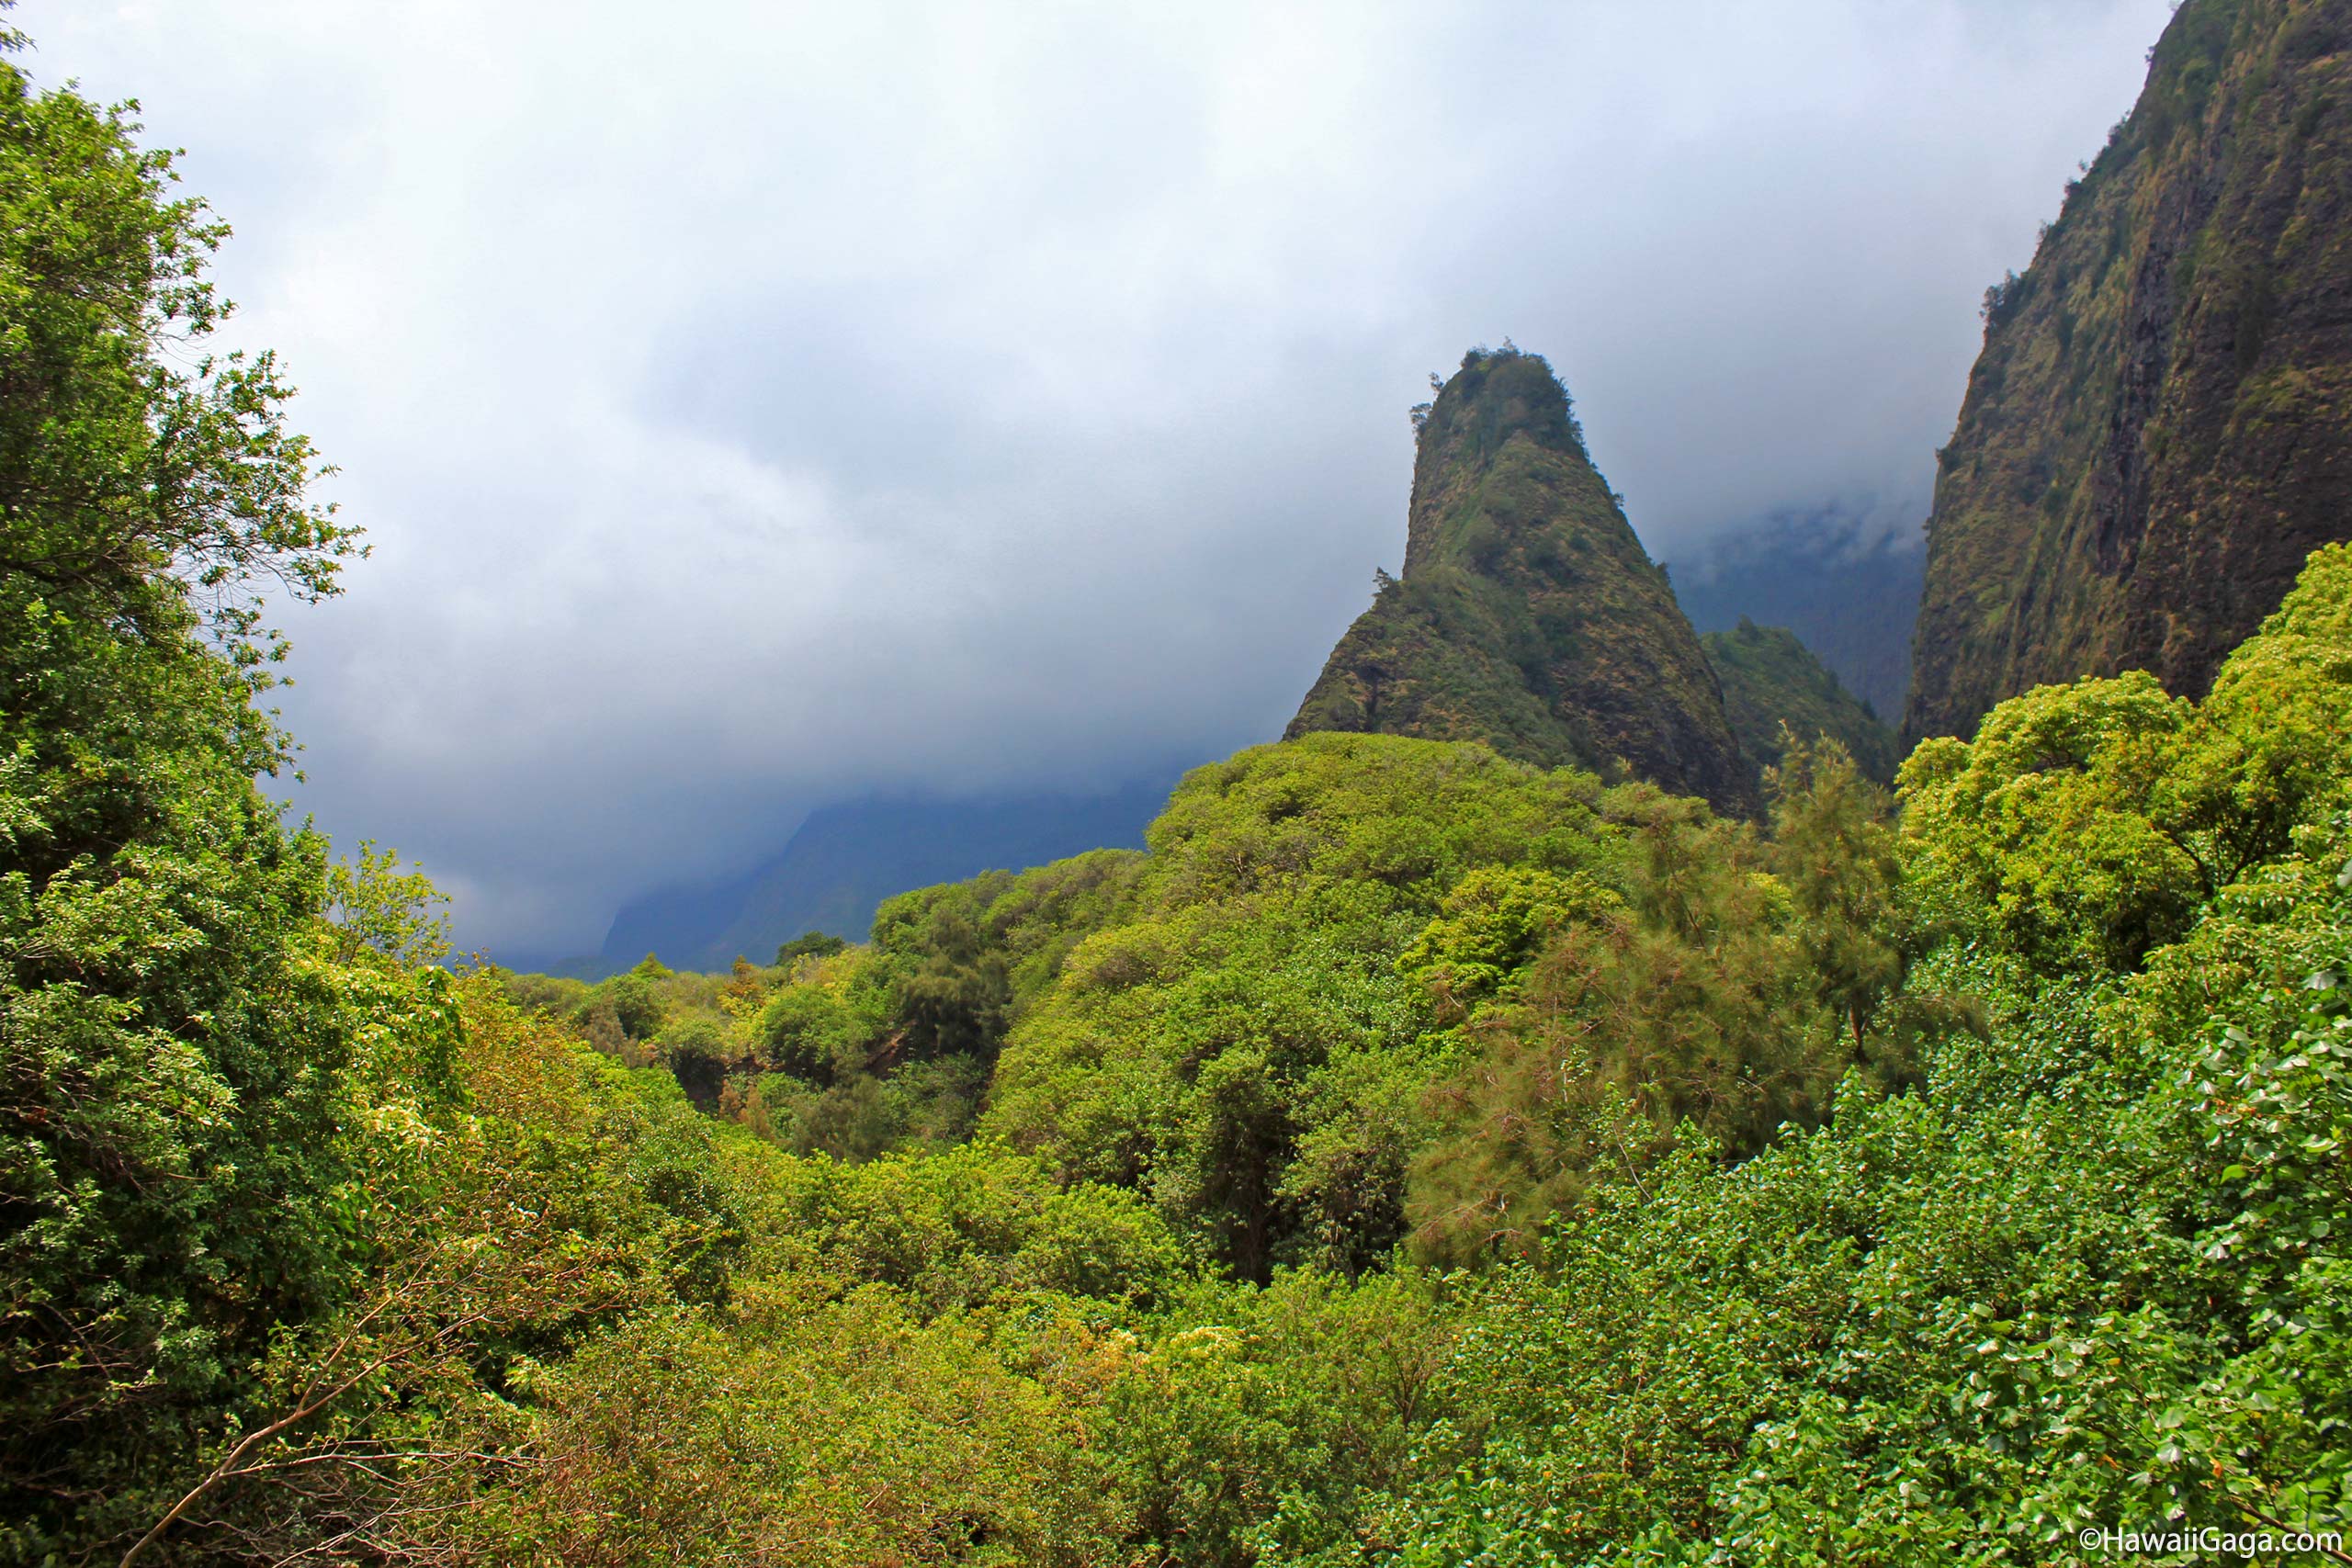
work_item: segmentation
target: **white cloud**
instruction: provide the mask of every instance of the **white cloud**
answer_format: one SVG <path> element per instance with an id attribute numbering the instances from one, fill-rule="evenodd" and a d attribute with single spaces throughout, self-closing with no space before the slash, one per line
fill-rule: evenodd
<path id="1" fill-rule="evenodd" d="M 1983 285 L 2024 260 L 2066 176 L 2131 102 L 2166 0 L 1816 0 L 1671 6 L 883 5 L 320 5 L 309 0 L 117 5 L 24 0 L 35 76 L 142 100 L 153 140 L 188 148 L 186 175 L 241 231 L 220 263 L 246 340 L 277 345 L 305 389 L 298 421 L 345 470 L 332 489 L 379 547 L 337 604 L 291 618 L 302 682 L 286 706 L 309 745 L 304 802 L 337 837 L 390 838 L 457 888 L 468 938 L 587 948 L 625 893 L 768 849 L 808 804 L 857 787 L 1093 777 L 1271 735 L 1400 542 L 1410 451 L 1404 410 L 1470 343 L 1508 335 L 1551 356 L 1576 394 L 1597 455 L 1657 552 L 1771 510 L 1838 501 L 1915 522 L 1973 355 Z"/>

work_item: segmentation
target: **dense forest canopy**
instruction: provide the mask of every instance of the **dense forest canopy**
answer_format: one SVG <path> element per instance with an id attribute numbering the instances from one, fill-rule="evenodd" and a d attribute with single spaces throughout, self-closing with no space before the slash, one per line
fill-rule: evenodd
<path id="1" fill-rule="evenodd" d="M 813 931 L 720 973 L 642 963 L 594 985 L 449 955 L 433 886 L 388 849 L 334 850 L 268 797 L 291 747 L 270 712 L 269 594 L 330 598 L 358 536 L 310 497 L 318 469 L 271 359 L 205 354 L 223 312 L 204 267 L 223 232 L 127 118 L 0 65 L 0 1564 L 575 1563 L 1444 1565 L 2093 1562 L 2085 1530 L 2341 1531 L 2352 1483 L 2352 546 L 2313 551 L 2283 602 L 2192 699 L 2137 671 L 2030 689 L 1886 769 L 1883 733 L 1792 641 L 1743 633 L 1723 656 L 1816 704 L 1818 723 L 1741 736 L 1759 773 L 1753 813 L 1461 739 L 1316 729 L 1193 771 L 1136 850 L 1108 850 L 898 895 L 857 943 Z"/>

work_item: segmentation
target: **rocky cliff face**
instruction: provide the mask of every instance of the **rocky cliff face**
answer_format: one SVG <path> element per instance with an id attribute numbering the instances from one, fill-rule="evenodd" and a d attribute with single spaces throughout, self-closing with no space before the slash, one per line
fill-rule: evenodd
<path id="1" fill-rule="evenodd" d="M 1677 792 L 1702 795 L 1728 810 L 1752 807 L 1755 789 L 1728 726 L 1718 685 L 1662 571 L 1649 559 L 1586 452 L 1566 393 L 1542 357 L 1510 350 L 1469 354 L 1422 419 L 1402 577 L 1382 581 L 1374 604 L 1345 635 L 1286 732 L 1368 731 L 1487 742 L 1504 754 L 1537 763 L 1626 770 Z"/>
<path id="2" fill-rule="evenodd" d="M 2142 99 L 2066 199 L 2029 270 L 1987 294 L 1987 332 L 1951 444 L 1940 454 L 1905 739 L 1970 731 L 1993 703 L 2039 683 L 2145 667 L 2178 694 L 2201 694 L 2221 660 L 2278 604 L 2312 547 L 2352 536 L 2352 0 L 2187 0 L 2155 48 Z"/>

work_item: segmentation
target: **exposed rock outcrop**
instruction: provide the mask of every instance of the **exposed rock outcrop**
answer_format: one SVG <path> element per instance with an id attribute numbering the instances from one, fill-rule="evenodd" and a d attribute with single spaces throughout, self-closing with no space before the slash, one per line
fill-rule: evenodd
<path id="1" fill-rule="evenodd" d="M 2141 100 L 2067 197 L 2029 270 L 1987 293 L 1986 333 L 1953 437 L 1939 460 L 1905 738 L 1968 732 L 1994 703 L 2041 683 L 2145 667 L 2184 695 L 2203 693 L 2222 659 L 2277 606 L 2314 547 L 2352 536 L 2352 0 L 2188 0 L 2156 45 Z"/>

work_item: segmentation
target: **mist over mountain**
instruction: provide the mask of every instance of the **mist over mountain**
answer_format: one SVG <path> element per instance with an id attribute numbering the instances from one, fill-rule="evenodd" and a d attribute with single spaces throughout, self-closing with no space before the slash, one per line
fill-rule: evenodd
<path id="1" fill-rule="evenodd" d="M 1924 538 L 1914 528 L 1889 530 L 1873 518 L 1838 507 L 1784 514 L 1729 532 L 1673 559 L 1668 566 L 1677 600 L 1701 634 L 1729 632 L 1745 617 L 1763 626 L 1786 626 L 1851 692 L 1891 726 L 1899 719 L 1908 686 L 1911 631 L 1917 614 L 1926 558 Z"/>
<path id="2" fill-rule="evenodd" d="M 549 970 L 592 979 L 624 969 L 652 952 L 673 967 L 723 971 L 738 956 L 767 964 L 782 942 L 811 930 L 859 942 L 865 940 L 877 905 L 893 895 L 997 869 L 1019 869 L 1102 848 L 1138 848 L 1146 826 L 1165 804 L 1177 775 L 1172 772 L 1095 795 L 1037 793 L 977 800 L 863 798 L 813 810 L 782 850 L 737 877 L 655 890 L 632 898 L 618 910 L 597 953 L 548 965 Z"/>

